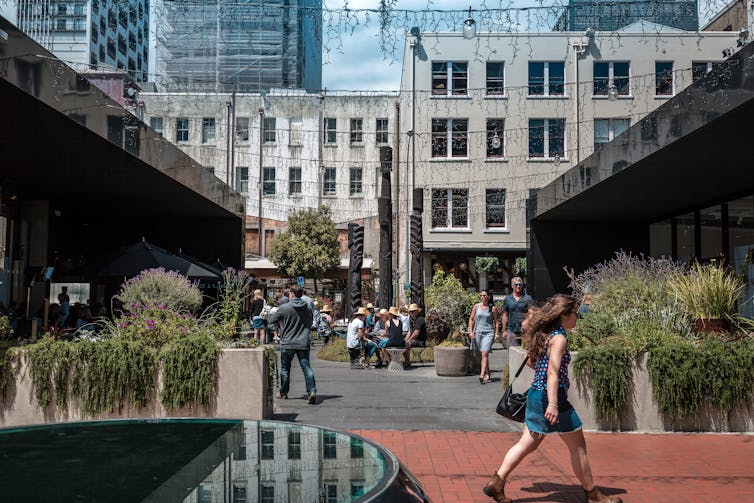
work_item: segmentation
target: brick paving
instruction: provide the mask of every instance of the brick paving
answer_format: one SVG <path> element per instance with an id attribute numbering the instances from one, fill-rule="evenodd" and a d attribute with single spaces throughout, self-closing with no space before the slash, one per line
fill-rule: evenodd
<path id="1" fill-rule="evenodd" d="M 608 494 L 618 494 L 627 503 L 664 503 L 699 502 L 754 503 L 754 435 L 586 433 L 587 445 L 596 482 Z M 480 490 L 499 465 L 506 450 L 521 436 L 515 433 L 444 431 L 352 430 L 377 442 L 393 452 L 418 479 L 433 503 L 491 502 Z M 567 447 L 556 437 L 546 439 L 537 451 L 526 458 L 513 474 L 506 488 L 507 494 L 517 502 L 583 502 L 583 493 L 571 470 Z"/>

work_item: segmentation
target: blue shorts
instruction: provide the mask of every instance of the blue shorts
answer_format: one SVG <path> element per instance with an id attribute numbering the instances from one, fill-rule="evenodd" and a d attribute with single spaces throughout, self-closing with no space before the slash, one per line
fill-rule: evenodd
<path id="1" fill-rule="evenodd" d="M 566 433 L 582 429 L 582 423 L 579 417 L 567 398 L 567 392 L 565 388 L 558 388 L 558 420 L 553 426 L 544 416 L 548 403 L 547 394 L 545 390 L 529 389 L 526 407 L 525 423 L 530 431 L 539 434 L 562 433 Z"/>
<path id="2" fill-rule="evenodd" d="M 258 329 L 267 327 L 266 326 L 266 320 L 265 320 L 260 316 L 256 316 L 252 318 L 252 328 Z"/>
<path id="3" fill-rule="evenodd" d="M 474 336 L 477 347 L 480 351 L 484 351 L 488 352 L 491 351 L 491 347 L 494 339 L 494 334 L 490 332 L 491 333 L 476 334 L 475 332 Z"/>

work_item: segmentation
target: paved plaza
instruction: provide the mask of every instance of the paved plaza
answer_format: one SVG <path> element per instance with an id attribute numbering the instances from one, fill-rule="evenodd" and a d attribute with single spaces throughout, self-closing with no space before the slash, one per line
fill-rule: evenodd
<path id="1" fill-rule="evenodd" d="M 493 383 L 480 385 L 476 377 L 444 378 L 436 376 L 433 364 L 419 365 L 405 372 L 389 372 L 385 369 L 351 370 L 347 364 L 319 360 L 316 356 L 317 345 L 312 352 L 312 365 L 316 374 L 319 399 L 316 406 L 306 405 L 303 378 L 297 363 L 293 363 L 290 399 L 275 401 L 275 419 L 300 422 L 353 431 L 377 442 L 392 451 L 419 480 L 434 503 L 489 502 L 480 489 L 500 463 L 505 452 L 518 438 L 522 427 L 495 414 L 494 407 L 502 392 L 500 373 L 507 360 L 507 352 L 496 345 L 491 358 Z M 595 478 L 606 493 L 620 495 L 626 503 L 724 502 L 729 503 L 749 503 L 754 501 L 754 435 L 586 433 Z M 546 440 L 537 452 L 528 457 L 513 474 L 507 490 L 516 502 L 583 502 L 583 494 L 571 470 L 567 449 L 557 437 Z"/>

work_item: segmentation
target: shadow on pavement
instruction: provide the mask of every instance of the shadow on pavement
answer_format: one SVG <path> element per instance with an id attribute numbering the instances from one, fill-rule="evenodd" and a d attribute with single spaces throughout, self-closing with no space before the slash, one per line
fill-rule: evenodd
<path id="1" fill-rule="evenodd" d="M 298 415 L 297 413 L 285 413 L 281 414 L 279 413 L 275 413 L 271 419 L 275 421 L 295 422 Z"/>
<path id="2" fill-rule="evenodd" d="M 517 498 L 516 502 L 538 502 L 555 501 L 559 502 L 568 501 L 584 501 L 584 490 L 579 486 L 554 483 L 535 483 L 529 487 L 522 487 L 520 490 L 527 493 L 535 493 L 539 495 L 528 498 Z M 626 494 L 626 490 L 618 488 L 609 488 L 597 485 L 601 491 L 609 496 Z"/>

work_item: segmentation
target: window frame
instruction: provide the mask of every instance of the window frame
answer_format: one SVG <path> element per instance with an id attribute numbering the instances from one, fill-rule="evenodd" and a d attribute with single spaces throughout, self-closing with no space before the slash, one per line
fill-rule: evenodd
<path id="1" fill-rule="evenodd" d="M 528 78 L 527 97 L 533 98 L 552 97 L 562 98 L 567 97 L 566 88 L 567 80 L 566 82 L 565 61 L 562 60 L 556 61 L 528 61 Z M 532 65 L 538 65 L 542 64 L 542 93 L 532 93 L 532 87 L 539 84 L 532 84 Z M 562 65 L 562 82 L 553 84 L 550 74 L 550 64 Z M 550 88 L 557 85 L 562 86 L 562 91 L 558 93 L 551 92 Z"/>
<path id="2" fill-rule="evenodd" d="M 322 450 L 323 459 L 337 459 L 337 434 L 334 432 L 322 431 L 322 440 L 323 452 Z"/>
<path id="3" fill-rule="evenodd" d="M 631 127 L 631 122 L 630 117 L 611 117 L 607 118 L 595 118 L 593 130 L 594 134 L 593 143 L 594 150 L 596 151 L 603 147 L 606 144 L 614 140 L 618 136 Z M 608 139 L 604 142 L 597 142 L 597 129 L 598 121 L 608 121 L 608 125 L 607 129 L 608 133 Z M 619 133 L 616 134 L 616 130 L 615 125 L 617 121 L 627 121 L 627 125 L 625 129 Z"/>
<path id="4" fill-rule="evenodd" d="M 431 141 L 430 146 L 432 159 L 469 159 L 468 118 L 431 118 Z M 453 144 L 454 140 L 463 141 L 465 145 L 465 153 L 462 155 L 455 155 Z M 441 140 L 445 142 L 444 147 L 445 151 L 445 155 L 435 155 L 438 150 L 436 145 L 440 145 Z M 455 130 L 455 124 L 459 124 L 465 123 L 465 130 Z M 435 129 L 444 123 L 444 130 Z"/>
<path id="5" fill-rule="evenodd" d="M 202 127 L 201 144 L 207 144 L 216 143 L 216 121 L 214 117 L 202 117 Z"/>
<path id="6" fill-rule="evenodd" d="M 389 118 L 377 118 L 375 122 L 375 143 L 378 145 L 385 145 L 389 143 Z M 380 127 L 384 125 L 384 128 Z"/>
<path id="7" fill-rule="evenodd" d="M 151 116 L 150 119 L 150 128 L 154 130 L 156 132 L 160 134 L 163 134 L 164 128 L 164 118 L 161 116 Z M 159 123 L 159 128 L 155 126 Z"/>
<path id="8" fill-rule="evenodd" d="M 486 118 L 486 125 L 485 154 L 487 159 L 498 159 L 505 158 L 505 119 L 501 118 Z M 496 130 L 498 133 L 498 137 L 501 143 L 499 149 L 494 149 L 492 146 L 492 142 Z M 494 125 L 499 123 L 502 127 L 499 128 L 493 126 Z M 493 152 L 499 150 L 499 154 Z"/>
<path id="9" fill-rule="evenodd" d="M 273 166 L 267 166 L 262 169 L 263 173 L 262 188 L 262 193 L 263 197 L 267 197 L 276 195 L 276 168 Z"/>
<path id="10" fill-rule="evenodd" d="M 242 194 L 249 194 L 249 167 L 245 166 L 237 166 L 235 169 L 235 174 L 234 187 L 236 191 Z M 245 172 L 245 177 L 241 176 Z M 243 190 L 245 184 L 245 190 Z"/>
<path id="11" fill-rule="evenodd" d="M 446 61 L 431 61 L 431 97 L 465 97 L 469 95 L 469 65 L 468 61 L 463 61 L 450 60 Z M 458 68 L 459 72 L 463 72 L 461 77 L 455 77 L 456 71 L 455 65 L 463 65 L 464 69 Z M 456 87 L 457 82 L 460 83 L 463 79 L 464 85 L 460 87 Z M 445 88 L 437 86 L 442 82 L 444 82 Z M 444 65 L 443 69 L 437 65 Z"/>
<path id="12" fill-rule="evenodd" d="M 275 450 L 274 446 L 275 442 L 275 431 L 267 429 L 260 429 L 260 441 L 259 445 L 260 453 L 260 460 L 274 460 L 275 454 Z M 271 435 L 271 441 L 269 440 Z"/>
<path id="13" fill-rule="evenodd" d="M 296 429 L 292 429 L 288 431 L 288 447 L 287 452 L 289 460 L 301 459 L 301 430 Z M 294 440 L 295 435 L 297 435 L 297 442 L 291 441 Z"/>
<path id="14" fill-rule="evenodd" d="M 609 97 L 609 89 L 614 86 L 617 91 L 617 97 L 631 97 L 631 61 L 616 60 L 614 61 L 593 61 L 593 97 Z M 598 66 L 608 65 L 606 85 L 603 92 L 597 92 L 598 87 L 596 74 Z M 627 65 L 627 75 L 615 77 L 615 64 L 623 64 Z M 625 86 L 618 86 L 619 81 L 625 81 Z M 621 90 L 625 87 L 625 92 Z M 604 79 L 602 76 L 600 82 Z"/>
<path id="15" fill-rule="evenodd" d="M 507 230 L 507 214 L 506 210 L 507 194 L 507 188 L 485 188 L 485 230 Z M 502 223 L 490 223 L 490 211 L 502 205 Z M 502 203 L 490 203 L 490 197 L 495 195 L 494 193 L 502 193 Z"/>
<path id="16" fill-rule="evenodd" d="M 185 143 L 189 142 L 190 138 L 190 121 L 188 117 L 178 117 L 175 121 L 175 133 L 176 143 Z M 185 127 L 180 127 L 184 125 L 185 122 Z"/>
<path id="17" fill-rule="evenodd" d="M 363 118 L 349 118 L 349 141 L 350 145 L 363 145 L 364 141 L 364 137 Z"/>
<path id="18" fill-rule="evenodd" d="M 364 197 L 363 176 L 363 167 L 349 167 L 349 197 Z"/>
<path id="19" fill-rule="evenodd" d="M 260 495 L 259 503 L 275 503 L 275 486 L 274 482 L 263 482 L 260 486 Z M 271 494 L 268 492 L 271 491 Z"/>
<path id="20" fill-rule="evenodd" d="M 248 143 L 250 140 L 250 117 L 237 116 L 235 119 L 235 130 L 236 140 L 240 143 Z M 243 124 L 245 121 L 245 127 Z"/>
<path id="21" fill-rule="evenodd" d="M 337 167 L 325 167 L 323 172 L 322 191 L 322 195 L 325 197 L 333 197 L 337 196 Z M 331 177 L 327 176 L 331 173 Z"/>
<path id="22" fill-rule="evenodd" d="M 529 136 L 528 147 L 528 160 L 554 160 L 557 158 L 560 160 L 566 160 L 567 145 L 566 128 L 566 118 L 530 118 L 528 124 L 528 132 Z M 552 124 L 553 121 L 562 122 L 562 154 L 551 155 L 551 143 L 553 139 L 550 134 L 552 129 L 557 126 Z M 543 145 L 542 156 L 532 155 L 532 132 L 539 127 L 543 128 L 542 139 Z M 535 121 L 542 121 L 542 126 L 535 126 L 531 124 Z"/>
<path id="23" fill-rule="evenodd" d="M 655 97 L 659 97 L 663 98 L 675 96 L 675 82 L 674 61 L 668 60 L 655 60 Z M 670 77 L 669 81 L 670 93 L 664 93 L 660 92 L 662 86 L 667 85 L 667 76 Z M 658 65 L 662 65 L 665 64 L 670 64 L 670 69 L 661 71 L 658 69 Z"/>
<path id="24" fill-rule="evenodd" d="M 289 181 L 289 186 L 288 184 L 289 195 L 294 196 L 302 196 L 302 167 L 288 167 Z M 298 175 L 295 179 L 293 175 L 296 171 Z M 296 186 L 298 190 L 293 190 Z"/>
<path id="25" fill-rule="evenodd" d="M 263 144 L 275 144 L 277 139 L 276 130 L 276 117 L 262 117 L 263 135 Z"/>
<path id="26" fill-rule="evenodd" d="M 506 67 L 504 61 L 486 61 L 486 88 L 485 90 L 486 96 L 497 97 L 503 97 L 507 96 L 505 85 L 505 75 Z M 490 73 L 490 64 L 497 65 L 502 65 L 501 72 L 502 76 L 491 78 Z M 499 86 L 491 86 L 490 82 L 497 82 L 499 79 Z M 492 92 L 491 89 L 500 89 L 500 92 Z"/>
<path id="27" fill-rule="evenodd" d="M 468 188 L 433 188 L 431 191 L 431 211 L 430 224 L 431 230 L 444 230 L 457 231 L 470 230 L 469 209 L 469 194 L 470 192 Z M 455 205 L 456 201 L 455 197 L 459 195 L 459 200 L 463 200 L 465 192 L 465 206 L 463 218 L 465 219 L 464 225 L 454 225 L 454 221 L 456 217 L 457 208 L 461 209 L 461 205 Z M 437 203 L 444 203 L 444 225 L 436 224 L 438 216 L 442 214 L 435 205 Z"/>
<path id="28" fill-rule="evenodd" d="M 323 141 L 324 145 L 337 145 L 337 118 L 331 117 L 325 117 L 323 120 L 323 130 L 324 136 Z"/>

